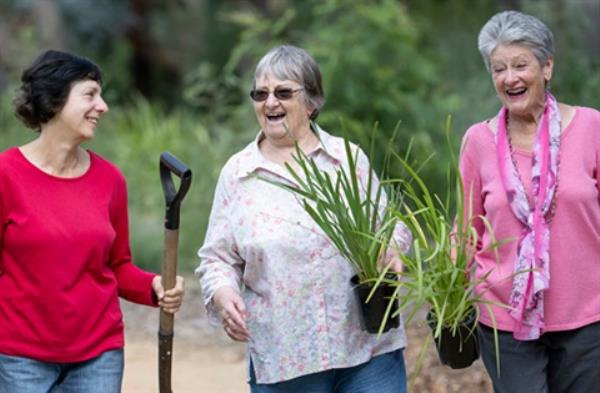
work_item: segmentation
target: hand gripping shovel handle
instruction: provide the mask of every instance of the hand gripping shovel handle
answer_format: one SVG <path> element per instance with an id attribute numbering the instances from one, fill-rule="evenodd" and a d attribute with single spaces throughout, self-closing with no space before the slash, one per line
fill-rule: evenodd
<path id="1" fill-rule="evenodd" d="M 160 176 L 166 204 L 164 248 L 162 272 L 162 284 L 165 290 L 173 288 L 176 283 L 178 236 L 180 209 L 181 203 L 191 185 L 192 174 L 191 170 L 174 156 L 168 152 L 163 152 L 160 158 Z M 171 378 L 172 348 L 174 325 L 173 315 L 160 310 L 159 343 L 159 393 L 171 393 Z M 173 182 L 172 173 L 181 179 L 178 191 Z"/>

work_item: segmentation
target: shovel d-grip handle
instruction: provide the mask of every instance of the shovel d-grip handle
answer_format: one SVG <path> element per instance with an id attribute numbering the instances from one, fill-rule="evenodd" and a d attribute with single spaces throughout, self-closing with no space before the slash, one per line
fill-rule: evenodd
<path id="1" fill-rule="evenodd" d="M 180 206 L 191 184 L 192 174 L 191 170 L 171 153 L 163 152 L 160 157 L 160 177 L 166 203 L 165 220 L 165 229 L 162 274 L 162 284 L 164 289 L 168 290 L 174 287 L 176 282 L 177 258 Z M 158 339 L 159 337 L 159 393 L 172 393 L 171 382 L 172 349 L 174 326 L 174 320 L 173 315 L 160 310 Z M 175 187 L 172 176 L 173 174 L 181 179 L 178 191 Z"/>
<path id="2" fill-rule="evenodd" d="M 181 203 L 191 185 L 192 173 L 190 169 L 172 154 L 168 152 L 163 152 L 160 157 L 160 177 L 166 204 L 165 227 L 169 229 L 179 229 L 179 216 Z M 176 190 L 172 177 L 173 173 L 181 179 L 179 190 Z"/>

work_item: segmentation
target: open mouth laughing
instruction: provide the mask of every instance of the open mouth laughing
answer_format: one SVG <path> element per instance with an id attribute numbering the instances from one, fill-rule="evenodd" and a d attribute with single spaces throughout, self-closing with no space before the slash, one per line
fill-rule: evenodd
<path id="1" fill-rule="evenodd" d="M 284 113 L 267 113 L 266 116 L 269 122 L 279 122 L 283 120 L 285 118 L 286 114 Z"/>
<path id="2" fill-rule="evenodd" d="M 510 97 L 512 97 L 517 98 L 522 96 L 526 93 L 527 89 L 526 87 L 520 87 L 522 88 L 518 88 L 506 90 L 506 94 Z"/>

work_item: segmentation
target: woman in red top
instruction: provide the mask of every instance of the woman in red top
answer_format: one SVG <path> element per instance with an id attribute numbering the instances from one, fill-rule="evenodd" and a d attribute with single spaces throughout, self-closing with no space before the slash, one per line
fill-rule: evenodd
<path id="1" fill-rule="evenodd" d="M 64 52 L 46 51 L 22 75 L 22 85 L 15 100 L 16 114 L 28 127 L 39 130 L 39 137 L 26 145 L 9 148 L 0 155 L 0 393 L 47 392 L 119 392 L 123 373 L 123 323 L 118 296 L 137 303 L 160 306 L 172 314 L 178 310 L 183 298 L 183 280 L 180 276 L 174 289 L 164 292 L 160 276 L 141 270 L 132 263 L 129 242 L 126 183 L 119 169 L 98 155 L 81 147 L 83 142 L 93 139 L 98 121 L 109 108 L 101 96 L 101 72 L 96 65 L 85 59 Z"/>

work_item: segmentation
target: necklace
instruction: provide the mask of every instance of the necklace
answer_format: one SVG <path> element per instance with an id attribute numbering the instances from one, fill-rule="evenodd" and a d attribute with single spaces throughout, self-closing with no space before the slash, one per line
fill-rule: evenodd
<path id="1" fill-rule="evenodd" d="M 549 224 L 551 223 L 555 215 L 558 195 L 559 190 L 560 168 L 560 148 L 557 155 L 556 177 L 555 182 L 555 188 L 553 196 L 550 202 L 550 207 L 546 212 L 544 216 L 546 223 Z M 516 161 L 514 148 L 510 131 L 510 123 L 509 118 L 511 117 L 507 115 L 505 120 L 506 124 L 506 130 L 510 153 L 511 160 L 517 174 L 519 180 L 524 187 L 524 183 L 522 178 Z M 560 123 L 560 128 L 562 131 L 562 120 Z"/>

